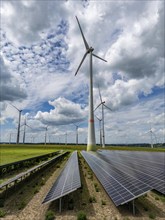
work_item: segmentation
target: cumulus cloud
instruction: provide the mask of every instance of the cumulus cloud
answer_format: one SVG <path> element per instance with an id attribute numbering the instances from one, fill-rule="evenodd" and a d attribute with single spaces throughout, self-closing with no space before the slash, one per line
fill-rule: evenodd
<path id="1" fill-rule="evenodd" d="M 123 32 L 119 37 L 108 50 L 106 57 L 111 60 L 111 66 L 114 71 L 118 71 L 125 74 L 129 78 L 139 79 L 146 77 L 153 77 L 158 74 L 162 79 L 162 72 L 158 70 L 160 70 L 164 64 L 164 44 L 162 44 L 164 37 L 164 30 L 163 17 L 164 17 L 162 5 L 163 4 L 153 3 L 151 5 L 156 6 L 157 10 L 153 7 L 149 7 L 150 10 L 143 12 L 143 15 L 139 19 L 134 21 L 133 27 L 126 27 Z"/>
<path id="2" fill-rule="evenodd" d="M 32 1 L 14 1 L 16 2 L 10 1 L 2 1 L 1 10 L 1 24 L 6 31 L 8 36 L 11 41 L 18 45 L 23 44 L 28 44 L 32 42 L 36 42 L 39 40 L 37 39 L 42 39 L 43 32 L 45 31 L 52 25 L 56 26 L 59 21 L 61 17 L 61 14 L 63 14 L 62 7 L 62 3 L 58 3 L 54 1 L 49 1 L 49 3 L 45 1 L 39 1 L 36 0 Z"/>
<path id="3" fill-rule="evenodd" d="M 130 142 L 135 143 L 150 143 L 150 134 L 149 136 L 147 132 L 149 132 L 150 128 L 152 128 L 156 136 L 160 138 L 162 142 L 163 135 L 162 130 L 164 130 L 164 106 L 163 93 L 161 94 L 154 97 L 156 98 L 145 99 L 145 98 L 141 100 L 136 102 L 132 105 L 125 106 L 125 107 L 113 112 L 105 111 L 105 127 L 106 132 L 107 139 L 111 140 L 111 142 L 116 143 L 119 141 L 118 136 L 122 136 L 121 140 L 125 140 L 128 144 L 128 140 L 126 140 L 126 136 L 129 139 L 130 137 Z"/>
<path id="4" fill-rule="evenodd" d="M 20 87 L 19 82 L 12 76 L 4 62 L 1 56 L 0 58 L 1 76 L 1 90 L 0 101 L 11 101 L 23 99 L 27 97 L 26 93 L 24 89 Z"/>
<path id="5" fill-rule="evenodd" d="M 53 106 L 55 109 L 49 111 L 51 112 L 42 112 L 40 111 L 36 114 L 35 119 L 37 119 L 41 121 L 43 123 L 49 125 L 64 125 L 78 122 L 84 120 L 86 116 L 86 111 L 83 110 L 79 104 L 76 104 L 62 97 L 59 97 L 59 98 L 53 101 L 49 101 L 49 104 Z"/>

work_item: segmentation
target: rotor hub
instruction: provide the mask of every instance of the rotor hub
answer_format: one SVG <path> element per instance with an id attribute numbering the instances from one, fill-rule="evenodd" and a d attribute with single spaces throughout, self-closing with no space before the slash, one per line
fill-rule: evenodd
<path id="1" fill-rule="evenodd" d="M 88 53 L 95 51 L 93 50 L 95 49 L 91 47 L 88 49 Z"/>

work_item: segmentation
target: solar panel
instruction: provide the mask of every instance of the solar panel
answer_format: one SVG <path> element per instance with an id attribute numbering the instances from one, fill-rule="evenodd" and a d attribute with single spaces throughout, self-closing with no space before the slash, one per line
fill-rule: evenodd
<path id="1" fill-rule="evenodd" d="M 163 194 L 165 194 L 165 153 L 153 152 L 132 152 L 110 151 L 106 150 L 108 151 L 99 151 L 98 155 L 112 166 L 119 170 L 128 174 L 132 175 L 138 179 L 151 186 L 151 188 L 156 190 L 162 193 Z"/>
<path id="2" fill-rule="evenodd" d="M 50 190 L 42 203 L 47 203 L 53 201 L 62 197 L 74 191 L 80 187 L 81 187 L 80 175 L 79 170 L 78 160 L 77 151 L 73 152 L 68 161 L 66 165 L 61 173 L 55 182 Z"/>
<path id="3" fill-rule="evenodd" d="M 36 167 L 33 167 L 26 171 L 19 174 L 12 178 L 1 184 L 0 185 L 0 189 L 4 187 L 9 185 L 10 184 L 23 177 L 30 173 L 35 171 L 51 163 L 52 163 L 62 156 L 65 156 L 63 155 L 67 154 L 67 152 L 65 152 L 61 154 L 57 156 L 56 156 L 51 159 L 40 164 L 35 166 Z"/>
<path id="4" fill-rule="evenodd" d="M 121 171 L 115 168 L 108 163 L 102 159 L 98 157 L 96 153 L 87 152 L 83 151 L 82 155 L 88 164 L 95 174 L 107 193 L 111 198 L 115 204 L 116 206 L 121 205 L 130 201 L 144 194 L 150 190 L 151 190 L 151 187 L 143 182 L 143 181 L 139 180 L 132 175 L 125 172 L 121 172 Z"/>

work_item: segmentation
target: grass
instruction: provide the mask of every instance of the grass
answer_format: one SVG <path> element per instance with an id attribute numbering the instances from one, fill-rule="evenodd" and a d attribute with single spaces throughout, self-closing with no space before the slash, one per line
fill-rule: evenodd
<path id="1" fill-rule="evenodd" d="M 45 217 L 45 220 L 54 220 L 55 219 L 55 215 L 53 211 L 49 210 L 48 210 Z"/>
<path id="2" fill-rule="evenodd" d="M 155 219 L 156 217 L 157 216 L 153 213 L 149 213 L 149 218 L 151 219 Z"/>
<path id="3" fill-rule="evenodd" d="M 101 205 L 104 205 L 102 206 L 106 205 L 106 201 L 102 200 L 101 201 Z"/>
<path id="4" fill-rule="evenodd" d="M 4 210 L 0 209 L 0 217 L 4 217 L 6 213 L 5 212 Z"/>
<path id="5" fill-rule="evenodd" d="M 20 210 L 21 210 L 25 208 L 26 204 L 24 201 L 21 201 L 17 206 L 19 211 Z"/>
<path id="6" fill-rule="evenodd" d="M 77 220 L 87 220 L 86 213 L 83 211 L 79 211 L 77 215 Z"/>
<path id="7" fill-rule="evenodd" d="M 16 161 L 23 160 L 29 158 L 38 156 L 42 155 L 56 151 L 56 149 L 51 147 L 52 148 L 45 147 L 45 144 L 44 146 L 26 145 L 0 145 L 1 149 L 0 160 L 0 165 L 5 164 L 11 163 Z"/>
<path id="8" fill-rule="evenodd" d="M 89 199 L 89 203 L 96 203 L 96 198 L 94 196 L 90 196 Z"/>

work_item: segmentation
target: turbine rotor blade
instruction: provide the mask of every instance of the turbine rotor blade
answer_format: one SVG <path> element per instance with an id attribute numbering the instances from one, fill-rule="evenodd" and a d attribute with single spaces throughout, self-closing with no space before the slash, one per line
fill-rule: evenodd
<path id="1" fill-rule="evenodd" d="M 106 60 L 100 57 L 93 53 L 92 54 L 92 55 L 101 60 L 105 62 L 108 62 Z"/>
<path id="2" fill-rule="evenodd" d="M 100 89 L 99 84 L 98 86 L 99 94 L 101 103 L 102 103 L 102 99 Z"/>
<path id="3" fill-rule="evenodd" d="M 16 109 L 16 110 L 21 111 L 23 111 L 17 108 L 17 107 L 10 103 L 8 103 Z"/>
<path id="4" fill-rule="evenodd" d="M 88 50 L 84 55 L 79 65 L 75 74 L 76 76 L 82 64 L 86 57 L 88 53 Z"/>
<path id="5" fill-rule="evenodd" d="M 101 105 L 103 104 L 101 102 L 94 110 L 94 111 Z"/>
<path id="6" fill-rule="evenodd" d="M 81 27 L 78 19 L 77 16 L 76 17 L 79 27 L 83 40 L 87 51 L 88 49 L 89 51 L 89 46 L 85 38 Z"/>
<path id="7" fill-rule="evenodd" d="M 98 118 L 95 114 L 95 117 L 100 121 L 103 119 Z"/>
<path id="8" fill-rule="evenodd" d="M 113 110 L 107 106 L 103 103 L 104 106 L 111 111 Z"/>
<path id="9" fill-rule="evenodd" d="M 30 129 L 34 129 L 32 127 L 26 124 L 26 126 L 30 128 Z"/>

